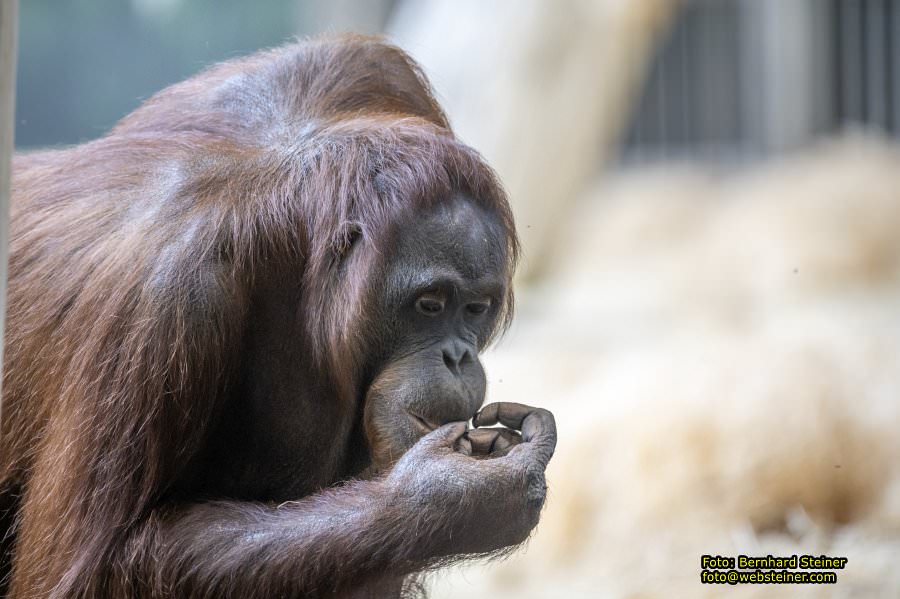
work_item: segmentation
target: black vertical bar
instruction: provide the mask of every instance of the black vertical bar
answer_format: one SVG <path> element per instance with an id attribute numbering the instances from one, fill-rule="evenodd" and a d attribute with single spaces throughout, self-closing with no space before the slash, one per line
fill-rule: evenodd
<path id="1" fill-rule="evenodd" d="M 843 55 L 845 51 L 845 45 L 842 34 L 842 28 L 841 24 L 844 17 L 843 0 L 832 0 L 831 28 L 830 33 L 833 39 L 831 60 L 833 108 L 832 125 L 835 129 L 839 129 L 846 119 L 846 94 L 845 90 L 846 84 L 843 71 Z"/>
<path id="2" fill-rule="evenodd" d="M 809 6 L 812 12 L 813 26 L 812 54 L 811 59 L 814 71 L 812 79 L 814 108 L 813 112 L 812 131 L 814 136 L 831 133 L 834 129 L 835 117 L 837 110 L 837 97 L 835 83 L 836 67 L 835 62 L 837 38 L 835 34 L 835 9 L 833 0 L 818 2 Z"/>
<path id="3" fill-rule="evenodd" d="M 687 99 L 690 118 L 690 137 L 693 147 L 692 151 L 695 156 L 701 153 L 705 149 L 706 137 L 702 124 L 701 105 L 707 92 L 707 88 L 704 79 L 704 64 L 702 60 L 704 46 L 707 35 L 707 28 L 705 24 L 707 10 L 699 12 L 691 29 L 691 35 L 688 41 L 687 52 L 687 60 L 691 66 L 692 74 Z"/>
<path id="4" fill-rule="evenodd" d="M 742 142 L 742 128 L 744 105 L 747 100 L 743 91 L 748 75 L 745 62 L 741 58 L 742 48 L 740 39 L 741 31 L 740 7 L 735 3 L 717 4 L 716 20 L 713 22 L 714 30 L 720 32 L 717 36 L 723 55 L 727 57 L 720 67 L 718 78 L 724 91 L 727 91 L 728 100 L 719 106 L 717 119 L 720 124 L 719 144 L 732 144 L 737 151 L 743 152 L 745 148 Z"/>
<path id="5" fill-rule="evenodd" d="M 860 38 L 861 26 L 861 0 L 847 0 L 838 4 L 841 8 L 839 21 L 841 46 L 840 67 L 843 99 L 842 106 L 843 118 L 845 122 L 850 121 L 859 122 L 863 120 L 864 113 L 863 106 L 864 100 L 863 91 L 864 83 L 862 70 L 860 66 L 862 62 L 862 46 Z"/>
<path id="6" fill-rule="evenodd" d="M 672 41 L 672 37 L 670 37 L 662 56 L 660 67 L 659 85 L 657 91 L 657 107 L 658 127 L 659 149 L 661 152 L 659 157 L 664 159 L 668 157 L 669 135 L 667 113 L 669 91 L 668 88 L 668 75 L 670 71 Z"/>
<path id="7" fill-rule="evenodd" d="M 691 89 L 695 87 L 697 83 L 694 74 L 694 66 L 691 62 L 690 45 L 691 39 L 695 34 L 696 29 L 694 25 L 700 15 L 701 10 L 693 10 L 684 21 L 684 25 L 678 50 L 678 61 L 680 65 L 678 76 L 681 80 L 681 84 L 679 104 L 681 109 L 678 117 L 681 122 L 681 152 L 689 155 L 695 146 L 693 127 L 693 121 L 691 117 Z"/>
<path id="8" fill-rule="evenodd" d="M 685 57 L 685 37 L 687 33 L 687 24 L 697 13 L 697 3 L 688 6 L 683 18 L 676 23 L 669 49 L 667 65 L 665 76 L 667 95 L 665 110 L 668 139 L 668 147 L 670 153 L 679 154 L 684 149 L 686 137 L 684 111 L 686 107 L 686 99 L 685 88 L 687 87 Z"/>
<path id="9" fill-rule="evenodd" d="M 863 39 L 865 44 L 864 63 L 866 86 L 866 104 L 867 122 L 883 130 L 887 129 L 886 77 L 886 42 L 884 26 L 886 13 L 885 6 L 885 0 L 866 0 L 865 12 L 863 26 Z"/>
<path id="10" fill-rule="evenodd" d="M 884 127 L 887 132 L 892 132 L 894 119 L 892 107 L 893 103 L 892 58 L 891 26 L 893 9 L 893 0 L 885 0 L 883 20 L 880 24 L 881 34 L 884 40 L 883 55 L 882 75 L 884 82 L 884 93 L 885 115 Z"/>
<path id="11" fill-rule="evenodd" d="M 860 82 L 859 80 L 860 103 L 861 113 L 860 122 L 865 123 L 869 123 L 868 96 L 868 74 L 866 68 L 866 16 L 869 0 L 856 0 L 858 3 L 858 11 L 855 34 L 858 57 L 855 67 L 859 74 Z"/>
<path id="12" fill-rule="evenodd" d="M 889 4 L 889 16 L 887 25 L 889 29 L 887 37 L 889 49 L 888 65 L 889 71 L 890 90 L 891 120 L 892 130 L 895 135 L 900 134 L 900 0 L 892 0 Z"/>

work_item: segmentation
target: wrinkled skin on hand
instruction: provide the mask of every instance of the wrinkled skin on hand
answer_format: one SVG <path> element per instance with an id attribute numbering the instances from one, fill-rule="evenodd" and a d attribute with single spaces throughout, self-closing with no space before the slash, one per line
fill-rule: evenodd
<path id="1" fill-rule="evenodd" d="M 450 529 L 447 538 L 452 540 L 452 552 L 448 542 L 447 553 L 487 553 L 524 542 L 537 523 L 546 495 L 545 469 L 555 450 L 556 430 L 554 418 L 548 410 L 505 402 L 486 405 L 473 419 L 474 429 L 467 430 L 465 422 L 448 423 L 422 437 L 396 464 L 386 479 L 395 501 L 415 506 L 438 519 L 446 522 Z M 504 428 L 485 428 L 500 423 Z"/>

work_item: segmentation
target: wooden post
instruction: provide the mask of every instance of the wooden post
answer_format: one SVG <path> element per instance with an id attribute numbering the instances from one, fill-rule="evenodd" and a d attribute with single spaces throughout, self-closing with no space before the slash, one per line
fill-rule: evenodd
<path id="1" fill-rule="evenodd" d="M 8 244 L 8 226 L 9 216 L 11 163 L 13 148 L 17 34 L 17 16 L 18 0 L 0 0 L 0 372 L 2 372 L 3 342 L 3 328 L 5 323 Z M 0 377 L 0 398 L 2 398 L 2 377 Z M 2 399 L 0 399 L 0 417 L 2 417 Z"/>

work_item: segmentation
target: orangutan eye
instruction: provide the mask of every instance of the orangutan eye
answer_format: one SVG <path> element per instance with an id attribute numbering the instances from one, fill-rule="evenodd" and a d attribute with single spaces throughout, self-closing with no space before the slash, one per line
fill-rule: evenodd
<path id="1" fill-rule="evenodd" d="M 474 302 L 467 304 L 466 309 L 469 313 L 475 315 L 479 315 L 484 313 L 488 311 L 491 306 L 491 301 L 489 300 Z"/>
<path id="2" fill-rule="evenodd" d="M 415 305 L 417 310 L 421 313 L 429 316 L 433 316 L 439 314 L 444 310 L 445 302 L 441 297 L 431 294 L 425 294 L 418 298 Z"/>

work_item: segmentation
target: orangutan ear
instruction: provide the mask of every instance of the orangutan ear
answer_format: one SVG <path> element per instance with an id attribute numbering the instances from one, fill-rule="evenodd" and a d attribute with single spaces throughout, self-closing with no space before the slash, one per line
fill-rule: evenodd
<path id="1" fill-rule="evenodd" d="M 362 238 L 362 228 L 356 223 L 346 223 L 337 236 L 333 246 L 334 260 L 335 265 L 341 264 L 347 257 Z"/>

